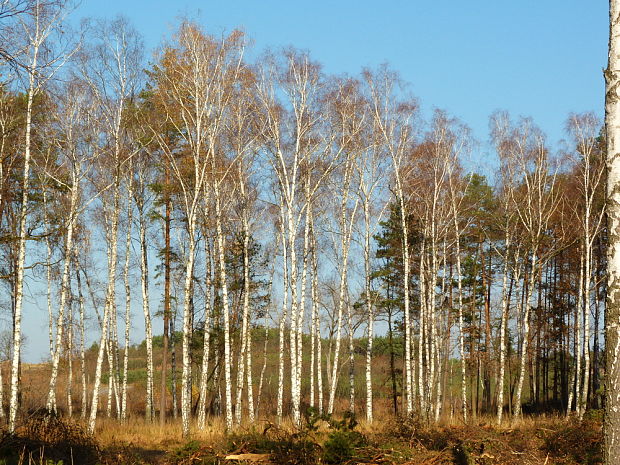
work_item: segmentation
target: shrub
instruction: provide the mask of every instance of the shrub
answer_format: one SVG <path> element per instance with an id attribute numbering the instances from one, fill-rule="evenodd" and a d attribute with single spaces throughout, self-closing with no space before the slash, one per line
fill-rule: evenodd
<path id="1" fill-rule="evenodd" d="M 362 434 L 354 430 L 357 425 L 357 422 L 353 413 L 347 412 L 341 421 L 334 420 L 330 417 L 325 417 L 334 431 L 330 432 L 323 446 L 323 461 L 328 464 L 338 464 L 343 463 L 353 458 L 357 449 L 366 445 L 366 440 Z"/>

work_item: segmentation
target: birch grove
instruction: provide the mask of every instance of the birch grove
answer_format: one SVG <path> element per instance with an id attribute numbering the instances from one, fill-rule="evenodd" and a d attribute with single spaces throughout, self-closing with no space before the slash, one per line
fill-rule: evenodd
<path id="1" fill-rule="evenodd" d="M 257 54 L 247 52 L 251 40 L 238 30 L 216 36 L 185 18 L 147 61 L 142 38 L 125 18 L 86 24 L 79 46 L 57 37 L 72 7 L 62 1 L 33 2 L 27 14 L 19 10 L 1 25 L 20 31 L 21 45 L 0 54 L 0 115 L 0 277 L 6 291 L 8 355 L 0 361 L 0 417 L 13 432 L 32 409 L 80 419 L 93 434 L 102 415 L 122 421 L 175 422 L 179 410 L 183 437 L 209 429 L 220 416 L 227 432 L 270 420 L 302 427 L 308 421 L 352 414 L 372 424 L 389 414 L 430 424 L 455 418 L 469 423 L 489 414 L 501 426 L 535 410 L 585 418 L 585 411 L 618 401 L 601 383 L 618 381 L 614 292 L 618 213 L 615 184 L 616 14 L 612 13 L 605 132 L 594 113 L 568 114 L 566 132 L 569 142 L 557 151 L 530 117 L 515 119 L 501 110 L 489 117 L 489 141 L 476 141 L 467 125 L 440 108 L 431 112 L 408 91 L 406 83 L 386 65 L 348 76 L 332 76 L 307 52 L 291 48 Z M 41 299 L 45 320 L 44 406 L 22 388 L 22 319 L 35 318 L 26 301 Z M 618 456 L 614 414 L 608 414 L 607 454 Z M 605 359 L 600 348 L 606 319 Z M 472 158 L 488 166 L 478 169 Z"/>

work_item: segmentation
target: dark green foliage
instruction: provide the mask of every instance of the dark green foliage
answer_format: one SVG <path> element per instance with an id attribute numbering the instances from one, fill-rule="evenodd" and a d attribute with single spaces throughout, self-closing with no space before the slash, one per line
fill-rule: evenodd
<path id="1" fill-rule="evenodd" d="M 306 423 L 308 428 L 316 430 L 317 423 L 321 420 L 327 422 L 332 430 L 328 433 L 327 438 L 323 444 L 322 458 L 324 463 L 329 464 L 339 464 L 347 462 L 356 456 L 356 449 L 360 448 L 365 446 L 367 441 L 361 433 L 355 430 L 357 423 L 354 415 L 350 412 L 346 412 L 342 420 L 337 420 L 329 415 L 318 416 L 312 408 L 308 412 Z"/>
<path id="2" fill-rule="evenodd" d="M 354 431 L 335 431 L 330 433 L 327 440 L 323 445 L 323 461 L 328 464 L 339 464 L 347 461 L 354 457 L 357 448 L 363 447 L 365 444 L 365 439 L 361 433 Z"/>

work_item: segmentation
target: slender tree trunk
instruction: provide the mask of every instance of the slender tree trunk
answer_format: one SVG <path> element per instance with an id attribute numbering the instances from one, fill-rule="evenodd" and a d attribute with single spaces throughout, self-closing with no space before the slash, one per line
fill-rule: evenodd
<path id="1" fill-rule="evenodd" d="M 113 125 L 110 129 L 113 146 L 113 165 L 112 212 L 108 210 L 110 206 L 104 201 L 104 213 L 111 216 L 106 218 L 106 231 L 108 278 L 100 344 L 97 363 L 89 423 L 89 432 L 94 433 L 97 412 L 99 389 L 101 379 L 101 367 L 103 360 L 103 350 L 107 348 L 110 368 L 114 365 L 118 368 L 117 310 L 116 305 L 116 278 L 118 255 L 118 236 L 121 202 L 122 149 L 121 144 L 121 125 L 123 120 L 126 91 L 125 84 L 125 76 L 119 75 L 120 97 L 116 105 L 112 110 L 114 116 Z M 112 386 L 116 397 L 117 415 L 121 415 L 118 394 L 118 386 L 116 382 L 116 371 L 112 370 L 109 382 L 109 396 Z M 115 363 L 110 363 L 112 359 Z M 112 341 L 113 345 L 108 342 Z"/>
<path id="2" fill-rule="evenodd" d="M 108 377 L 107 396 L 107 400 L 106 415 L 109 419 L 112 416 L 113 400 L 115 384 L 114 381 L 115 377 L 114 360 L 112 352 L 113 350 L 113 345 L 112 336 L 108 334 L 106 342 L 106 350 L 108 366 Z M 113 319 L 116 315 L 112 315 Z"/>
<path id="3" fill-rule="evenodd" d="M 225 248 L 221 222 L 221 217 L 220 194 L 217 180 L 214 185 L 216 215 L 216 235 L 218 254 L 219 270 L 222 292 L 222 298 L 224 318 L 224 359 L 225 381 L 226 411 L 226 421 L 227 429 L 231 430 L 233 426 L 232 396 L 231 387 L 231 363 L 229 309 L 227 277 L 225 258 Z"/>
<path id="4" fill-rule="evenodd" d="M 260 408 L 262 396 L 264 377 L 266 369 L 267 361 L 267 347 L 269 331 L 266 321 L 264 323 L 265 331 L 264 335 L 263 356 L 263 363 L 261 369 L 259 378 L 259 382 L 257 396 L 257 400 L 255 410 L 255 416 L 260 416 Z M 271 295 L 271 292 L 268 294 Z"/>
<path id="5" fill-rule="evenodd" d="M 247 386 L 248 417 L 251 425 L 254 421 L 254 406 L 252 362 L 252 335 L 251 328 L 246 328 L 246 336 L 247 340 L 246 345 L 246 360 L 247 364 L 246 368 Z M 244 218 L 244 228 L 246 232 L 244 239 L 244 295 L 244 305 L 247 309 L 248 316 L 246 324 L 249 326 L 250 322 L 249 307 L 250 285 L 249 243 L 249 239 L 250 235 L 249 230 L 249 226 L 247 222 L 247 218 Z"/>
<path id="6" fill-rule="evenodd" d="M 366 419 L 368 423 L 373 423 L 373 401 L 372 378 L 372 353 L 374 330 L 374 314 L 371 293 L 370 245 L 370 209 L 369 200 L 365 198 L 364 205 L 364 223 L 365 227 L 364 232 L 364 279 L 365 301 L 367 316 L 367 338 L 368 340 L 366 350 Z"/>
<path id="7" fill-rule="evenodd" d="M 323 390 L 322 363 L 322 343 L 319 312 L 318 307 L 319 303 L 318 286 L 318 253 L 315 234 L 313 216 L 311 216 L 311 225 L 312 273 L 311 294 L 314 331 L 316 354 L 317 396 L 317 406 L 319 415 L 323 415 L 323 401 L 324 397 Z"/>
<path id="8" fill-rule="evenodd" d="M 355 412 L 355 383 L 354 360 L 354 331 L 352 317 L 352 312 L 351 305 L 348 301 L 347 306 L 347 312 L 349 344 L 349 377 L 350 395 L 349 410 L 353 415 Z"/>
<path id="9" fill-rule="evenodd" d="M 291 200 L 287 201 L 286 215 L 288 238 L 288 248 L 290 264 L 289 274 L 290 286 L 290 327 L 289 331 L 291 370 L 291 398 L 293 422 L 299 426 L 301 419 L 297 397 L 298 384 L 300 383 L 300 370 L 298 358 L 299 351 L 297 346 L 298 336 L 298 313 L 299 311 L 297 290 L 298 286 L 298 275 L 296 251 L 295 242 L 297 237 L 293 212 L 293 205 Z M 294 194 L 289 198 L 294 198 Z"/>
<path id="10" fill-rule="evenodd" d="M 95 375 L 88 429 L 91 434 L 94 433 L 97 414 L 103 359 L 108 339 L 108 327 L 111 314 L 115 316 L 115 290 L 117 259 L 117 245 L 118 227 L 120 207 L 120 187 L 119 166 L 117 165 L 116 169 L 114 190 L 113 209 L 109 234 L 107 251 L 108 273 L 108 282 L 107 286 L 103 320 L 101 330 Z M 108 353 L 110 353 L 111 348 L 107 347 Z M 110 387 L 113 385 L 110 379 Z"/>
<path id="11" fill-rule="evenodd" d="M 34 46 L 29 75 L 29 84 L 27 98 L 24 153 L 24 160 L 22 180 L 22 195 L 19 213 L 19 235 L 15 284 L 13 336 L 13 347 L 11 365 L 11 383 L 9 407 L 9 433 L 15 432 L 18 404 L 20 356 L 21 356 L 21 324 L 25 257 L 26 249 L 26 239 L 28 234 L 27 225 L 27 212 L 29 200 L 30 186 L 31 138 L 33 101 L 35 92 L 35 73 L 37 69 L 38 46 Z"/>
<path id="12" fill-rule="evenodd" d="M 72 384 L 73 386 L 73 363 L 72 365 L 73 357 L 73 323 L 70 312 L 68 324 L 68 332 L 67 337 L 68 341 L 67 354 L 67 386 L 66 390 L 67 400 L 67 414 L 70 419 L 73 415 Z"/>
<path id="13" fill-rule="evenodd" d="M 81 386 L 82 390 L 81 397 L 81 419 L 84 420 L 86 419 L 88 405 L 87 392 L 86 366 L 85 353 L 85 311 L 84 300 L 78 264 L 76 258 L 75 262 L 76 276 L 79 302 L 80 320 L 80 358 L 81 380 Z"/>
<path id="14" fill-rule="evenodd" d="M 212 289 L 211 266 L 211 253 L 209 239 L 205 233 L 204 235 L 205 261 L 206 270 L 205 273 L 205 317 L 203 341 L 203 351 L 201 372 L 200 385 L 200 391 L 198 419 L 198 429 L 204 430 L 206 423 L 206 405 L 208 374 L 208 368 L 210 348 L 210 337 L 212 321 L 211 291 Z"/>
<path id="15" fill-rule="evenodd" d="M 192 212 L 188 221 L 188 232 L 189 240 L 186 264 L 186 273 L 184 287 L 183 326 L 182 349 L 182 368 L 181 407 L 183 438 L 189 437 L 190 431 L 191 399 L 191 366 L 189 348 L 191 332 L 191 304 L 193 288 L 192 283 L 195 258 L 196 241 L 195 236 L 195 213 Z"/>
<path id="16" fill-rule="evenodd" d="M 344 293 L 348 293 L 347 284 L 348 259 L 350 247 L 351 236 L 353 224 L 356 214 L 357 207 L 359 202 L 355 201 L 355 206 L 352 212 L 348 213 L 346 207 L 348 198 L 350 175 L 348 167 L 345 177 L 345 184 L 341 208 L 341 242 L 340 247 L 342 254 L 342 259 L 340 273 L 340 281 L 336 337 L 336 342 L 332 370 L 328 410 L 328 414 L 333 414 L 338 377 L 339 360 L 341 339 L 341 332 L 344 306 L 346 297 Z M 346 215 L 351 215 L 348 219 Z"/>
<path id="17" fill-rule="evenodd" d="M 314 268 L 314 256 L 316 252 L 314 248 L 314 232 L 312 214 L 312 209 L 308 204 L 308 216 L 307 221 L 309 222 L 310 230 L 310 239 L 311 243 L 309 253 L 312 253 L 311 270 L 311 304 L 310 327 L 310 350 L 311 354 L 310 363 L 310 398 L 309 405 L 311 409 L 315 408 L 315 379 L 316 357 L 316 315 L 317 307 L 315 301 L 317 297 L 315 293 L 314 282 L 316 270 Z"/>
<path id="18" fill-rule="evenodd" d="M 288 258 L 284 227 L 284 205 L 281 197 L 281 239 L 283 255 L 283 290 L 282 313 L 280 318 L 279 331 L 279 354 L 278 377 L 277 417 L 279 423 L 282 421 L 283 411 L 284 377 L 284 362 L 285 340 L 285 326 L 288 304 L 288 290 L 289 286 L 288 273 L 288 266 L 287 262 Z"/>
<path id="19" fill-rule="evenodd" d="M 523 317 L 523 341 L 521 351 L 521 359 L 518 383 L 517 382 L 516 404 L 514 414 L 516 418 L 520 417 L 522 412 L 522 404 L 521 400 L 527 362 L 529 336 L 530 320 L 531 300 L 536 280 L 536 270 L 539 265 L 537 261 L 537 253 L 535 249 L 532 254 L 531 264 L 528 287 L 525 300 L 525 309 Z"/>
<path id="20" fill-rule="evenodd" d="M 54 321 L 52 305 L 52 285 L 53 281 L 52 274 L 52 267 L 53 255 L 50 238 L 51 232 L 51 224 L 49 220 L 48 210 L 47 191 L 45 188 L 42 195 L 43 201 L 43 209 L 44 223 L 45 227 L 48 232 L 45 236 L 45 242 L 47 254 L 46 279 L 47 289 L 48 322 L 48 330 L 49 344 L 50 360 L 54 360 Z M 55 399 L 54 397 L 53 411 L 56 411 Z"/>
<path id="21" fill-rule="evenodd" d="M 419 270 L 419 284 L 420 306 L 418 332 L 418 388 L 419 408 L 421 413 L 426 411 L 426 392 L 428 388 L 425 381 L 425 365 L 424 361 L 425 343 L 425 332 L 427 309 L 426 276 L 425 260 L 426 246 L 426 232 L 424 229 L 420 251 Z"/>
<path id="22" fill-rule="evenodd" d="M 131 238 L 133 215 L 133 206 L 132 202 L 133 194 L 133 179 L 130 175 L 128 179 L 127 208 L 127 219 L 125 249 L 125 260 L 123 273 L 123 277 L 125 288 L 125 315 L 124 324 L 125 334 L 123 360 L 123 373 L 121 393 L 121 422 L 125 424 L 127 416 L 127 391 L 128 369 L 130 338 L 131 316 L 131 291 L 129 269 L 131 250 Z"/>
<path id="23" fill-rule="evenodd" d="M 247 219 L 247 212 L 244 212 L 243 225 L 243 278 L 244 282 L 243 295 L 242 332 L 241 337 L 241 348 L 238 359 L 237 378 L 237 390 L 236 401 L 235 418 L 237 425 L 241 425 L 242 413 L 242 398 L 245 370 L 245 365 L 247 365 L 249 380 L 251 382 L 251 366 L 248 361 L 252 359 L 250 353 L 252 349 L 248 344 L 249 340 L 249 299 L 250 295 L 249 268 L 249 227 Z M 249 392 L 252 388 L 251 384 L 248 384 L 248 399 L 252 396 Z M 248 405 L 249 410 L 251 417 L 253 414 L 253 406 Z"/>
<path id="24" fill-rule="evenodd" d="M 147 422 L 152 422 L 154 417 L 154 377 L 153 354 L 153 344 L 152 323 L 150 311 L 149 284 L 148 261 L 148 254 L 146 236 L 146 231 L 147 227 L 144 209 L 144 204 L 139 204 L 139 223 L 140 247 L 141 255 L 140 255 L 142 303 L 145 326 L 145 339 L 147 355 L 147 376 L 146 393 L 145 418 Z"/>
<path id="25" fill-rule="evenodd" d="M 392 317 L 392 313 L 391 308 L 388 312 L 388 337 L 390 352 L 390 373 L 392 393 L 392 399 L 394 414 L 397 418 L 398 414 L 398 407 L 396 374 L 395 369 L 395 353 L 393 339 Z M 388 291 L 388 297 L 389 295 L 389 289 Z"/>
<path id="26" fill-rule="evenodd" d="M 111 304 L 109 303 L 109 299 L 106 299 L 101 329 L 101 335 L 100 339 L 96 367 L 95 376 L 91 406 L 91 411 L 89 419 L 88 430 L 91 434 L 94 434 L 99 396 L 99 392 L 101 377 L 104 353 L 106 345 L 108 328 L 108 324 Z"/>
<path id="27" fill-rule="evenodd" d="M 584 261 L 583 265 L 584 269 L 583 290 L 583 310 L 584 332 L 584 378 L 579 401 L 578 417 L 581 420 L 586 409 L 590 382 L 590 297 L 591 275 L 591 243 L 587 233 L 584 245 Z M 589 223 L 586 217 L 586 228 L 589 228 Z"/>
<path id="28" fill-rule="evenodd" d="M 508 292 L 508 280 L 511 243 L 510 233 L 508 231 L 508 226 L 506 226 L 505 241 L 504 239 L 505 251 L 502 279 L 501 321 L 500 326 L 500 330 L 499 371 L 497 385 L 497 424 L 501 425 L 503 413 L 504 401 L 505 360 L 506 358 L 506 335 L 509 316 L 509 308 L 510 304 Z M 514 266 L 518 266 L 515 260 Z"/>
<path id="29" fill-rule="evenodd" d="M 73 235 L 77 212 L 78 191 L 79 185 L 74 171 L 70 199 L 70 207 L 69 214 L 64 241 L 65 245 L 64 249 L 64 261 L 61 282 L 60 299 L 56 329 L 56 339 L 54 352 L 46 407 L 49 412 L 55 410 L 56 400 L 55 392 L 63 338 L 64 316 L 70 291 L 70 265 L 72 261 L 73 253 Z"/>
<path id="30" fill-rule="evenodd" d="M 169 324 L 170 326 L 171 366 L 171 381 L 172 413 L 173 419 L 177 420 L 178 414 L 178 399 L 176 359 L 176 331 L 175 327 L 177 314 L 177 309 L 175 308 L 174 312 L 171 316 Z"/>
<path id="31" fill-rule="evenodd" d="M 120 354 L 118 334 L 118 313 L 116 305 L 113 309 L 113 323 L 110 329 L 110 340 L 111 342 L 109 347 L 111 351 L 113 361 L 111 365 L 112 369 L 112 374 L 111 379 L 113 383 L 113 388 L 112 392 L 114 393 L 113 399 L 115 403 L 117 420 L 120 420 L 122 412 L 121 409 L 121 375 Z"/>
<path id="32" fill-rule="evenodd" d="M 581 400 L 581 376 L 582 370 L 581 363 L 583 354 L 582 341 L 582 330 L 583 296 L 584 268 L 584 260 L 583 247 L 580 251 L 580 262 L 578 278 L 579 282 L 577 287 L 578 289 L 577 306 L 575 310 L 576 340 L 576 348 L 575 357 L 576 361 L 575 374 L 575 408 L 578 417 L 580 416 Z M 568 411 L 570 411 L 572 402 L 572 397 L 569 403 Z"/>
<path id="33" fill-rule="evenodd" d="M 160 427 L 165 426 L 167 389 L 167 365 L 169 338 L 169 331 L 171 310 L 170 303 L 171 292 L 170 291 L 171 269 L 171 208 L 172 208 L 170 195 L 166 191 L 164 227 L 165 255 L 164 258 L 164 303 L 163 326 L 163 350 L 162 355 L 161 378 L 160 413 Z M 169 170 L 166 166 L 165 175 L 165 183 L 166 189 L 169 185 Z"/>
<path id="34" fill-rule="evenodd" d="M 409 417 L 413 412 L 413 385 L 412 387 L 413 374 L 411 368 L 411 356 L 412 352 L 411 335 L 410 308 L 409 284 L 410 276 L 409 249 L 408 238 L 409 232 L 405 207 L 404 194 L 399 175 L 397 175 L 398 195 L 400 210 L 402 234 L 403 281 L 404 316 L 405 336 L 405 362 L 406 412 Z"/>

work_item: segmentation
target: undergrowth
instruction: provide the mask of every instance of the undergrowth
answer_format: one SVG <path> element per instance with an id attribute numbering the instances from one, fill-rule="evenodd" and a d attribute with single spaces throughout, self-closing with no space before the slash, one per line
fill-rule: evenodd
<path id="1" fill-rule="evenodd" d="M 0 438 L 0 462 L 4 465 L 18 465 L 32 463 L 49 465 L 66 464 L 94 465 L 98 463 L 100 458 L 100 450 L 96 440 L 80 425 L 43 412 L 32 416 L 16 429 L 15 433 L 3 432 Z"/>
<path id="2" fill-rule="evenodd" d="M 535 464 L 590 465 L 602 464 L 602 440 L 601 419 L 595 414 L 590 414 L 582 421 L 557 417 L 530 419 L 526 418 L 511 426 L 497 427 L 491 421 L 465 424 L 429 425 L 414 418 L 359 424 L 351 413 L 338 418 L 308 410 L 299 427 L 266 421 L 226 434 L 218 423 L 212 424 L 210 432 L 197 432 L 191 441 L 182 442 L 174 424 L 167 425 L 160 433 L 163 438 L 168 434 L 171 442 L 140 441 L 138 424 L 132 426 L 131 440 L 123 439 L 121 426 L 117 439 L 102 446 L 77 423 L 46 415 L 34 416 L 23 423 L 14 434 L 3 433 L 0 437 L 0 465 L 211 465 L 232 463 L 224 458 L 230 454 L 263 454 L 263 463 L 289 465 L 379 464 L 383 465 L 412 464 L 457 465 L 492 464 L 521 465 Z M 153 433 L 155 426 L 144 423 L 143 434 Z"/>

